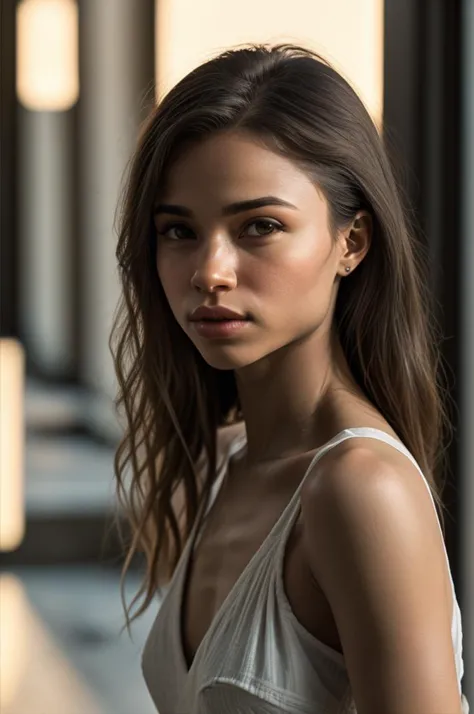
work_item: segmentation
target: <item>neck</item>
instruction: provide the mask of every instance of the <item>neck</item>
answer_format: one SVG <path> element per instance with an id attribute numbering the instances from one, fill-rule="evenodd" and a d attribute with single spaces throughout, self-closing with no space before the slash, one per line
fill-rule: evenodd
<path id="1" fill-rule="evenodd" d="M 316 332 L 298 343 L 291 344 L 254 364 L 237 372 L 236 378 L 247 434 L 246 462 L 249 466 L 286 457 L 314 449 L 332 437 L 336 422 L 335 399 L 342 391 L 357 388 L 351 375 L 338 338 L 328 333 L 322 336 Z"/>

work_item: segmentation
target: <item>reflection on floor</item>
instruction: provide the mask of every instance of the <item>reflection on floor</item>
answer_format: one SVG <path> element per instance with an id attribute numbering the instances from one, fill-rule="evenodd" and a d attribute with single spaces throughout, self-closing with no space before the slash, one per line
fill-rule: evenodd
<path id="1" fill-rule="evenodd" d="M 141 676 L 140 659 L 143 645 L 159 606 L 158 600 L 131 626 L 132 642 L 126 631 L 119 633 L 124 622 L 119 590 L 119 573 L 98 567 L 71 567 L 56 568 L 24 568 L 0 574 L 0 709 L 3 714 L 157 714 Z M 139 579 L 134 575 L 128 578 L 125 597 L 129 603 L 137 589 Z"/>

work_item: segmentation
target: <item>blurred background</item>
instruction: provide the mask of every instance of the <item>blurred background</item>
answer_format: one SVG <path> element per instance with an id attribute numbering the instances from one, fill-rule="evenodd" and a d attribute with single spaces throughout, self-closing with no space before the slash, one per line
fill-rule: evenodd
<path id="1" fill-rule="evenodd" d="M 354 86 L 386 137 L 398 179 L 410 201 L 430 258 L 430 274 L 444 336 L 443 350 L 453 402 L 454 438 L 448 450 L 446 542 L 464 624 L 465 694 L 474 702 L 474 13 L 473 0 L 194 0 L 0 0 L 1 26 L 0 495 L 0 714 L 151 714 L 154 710 L 140 674 L 140 654 L 159 602 L 132 625 L 132 639 L 119 631 L 124 622 L 118 586 L 123 557 L 111 517 L 115 510 L 113 456 L 121 431 L 113 406 L 116 384 L 107 342 L 119 292 L 115 255 L 114 219 L 123 176 L 140 125 L 152 105 L 188 71 L 220 50 L 248 41 L 293 41 L 324 53 Z M 134 595 L 142 573 L 136 563 L 127 581 L 127 601 Z"/>

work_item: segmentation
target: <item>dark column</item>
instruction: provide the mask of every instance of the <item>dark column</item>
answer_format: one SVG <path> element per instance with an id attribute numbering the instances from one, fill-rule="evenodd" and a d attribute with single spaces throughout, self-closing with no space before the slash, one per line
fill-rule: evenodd
<path id="1" fill-rule="evenodd" d="M 15 79 L 16 73 L 15 18 L 16 0 L 2 0 L 0 7 L 0 25 L 1 29 L 0 50 L 0 139 L 1 143 L 0 174 L 1 221 L 0 246 L 0 336 L 18 337 L 18 307 L 17 282 L 18 264 L 16 210 L 16 113 L 17 109 Z"/>
<path id="2" fill-rule="evenodd" d="M 385 0 L 384 133 L 393 162 L 411 205 L 414 209 L 420 236 L 428 250 L 435 311 L 442 327 L 444 338 L 442 353 L 447 369 L 450 395 L 455 403 L 450 415 L 455 429 L 453 440 L 448 449 L 449 469 L 443 496 L 449 512 L 446 521 L 446 542 L 454 579 L 462 599 L 460 563 L 460 501 L 458 415 L 459 396 L 462 389 L 459 370 L 462 335 L 460 330 L 461 300 L 459 287 L 461 232 L 461 143 L 461 4 L 460 0 Z"/>

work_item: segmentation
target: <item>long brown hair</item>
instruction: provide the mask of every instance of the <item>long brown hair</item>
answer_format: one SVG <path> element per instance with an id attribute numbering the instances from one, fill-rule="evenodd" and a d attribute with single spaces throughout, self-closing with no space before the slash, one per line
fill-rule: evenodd
<path id="1" fill-rule="evenodd" d="M 313 178 L 327 198 L 333 235 L 362 209 L 369 211 L 373 220 L 373 236 L 369 252 L 353 274 L 341 281 L 334 318 L 346 359 L 357 382 L 417 460 L 430 485 L 444 532 L 441 474 L 443 443 L 449 429 L 440 369 L 439 335 L 427 283 L 426 256 L 409 222 L 381 137 L 363 104 L 348 82 L 322 57 L 304 48 L 291 45 L 251 45 L 224 52 L 191 72 L 171 90 L 147 120 L 130 166 L 122 207 L 117 255 L 122 293 L 109 342 L 119 386 L 116 407 L 125 416 L 126 428 L 114 460 L 119 502 L 125 508 L 131 528 L 122 575 L 122 583 L 135 553 L 145 553 L 146 571 L 141 587 L 126 612 L 127 626 L 148 607 L 160 583 L 170 580 L 203 500 L 207 498 L 216 473 L 218 427 L 241 419 L 234 372 L 217 370 L 209 366 L 173 318 L 155 269 L 156 237 L 152 223 L 153 207 L 170 165 L 185 148 L 217 132 L 244 129 L 297 164 Z M 185 522 L 183 527 L 173 501 L 179 488 L 183 495 Z M 128 611 L 142 594 L 145 600 L 130 620 Z"/>

